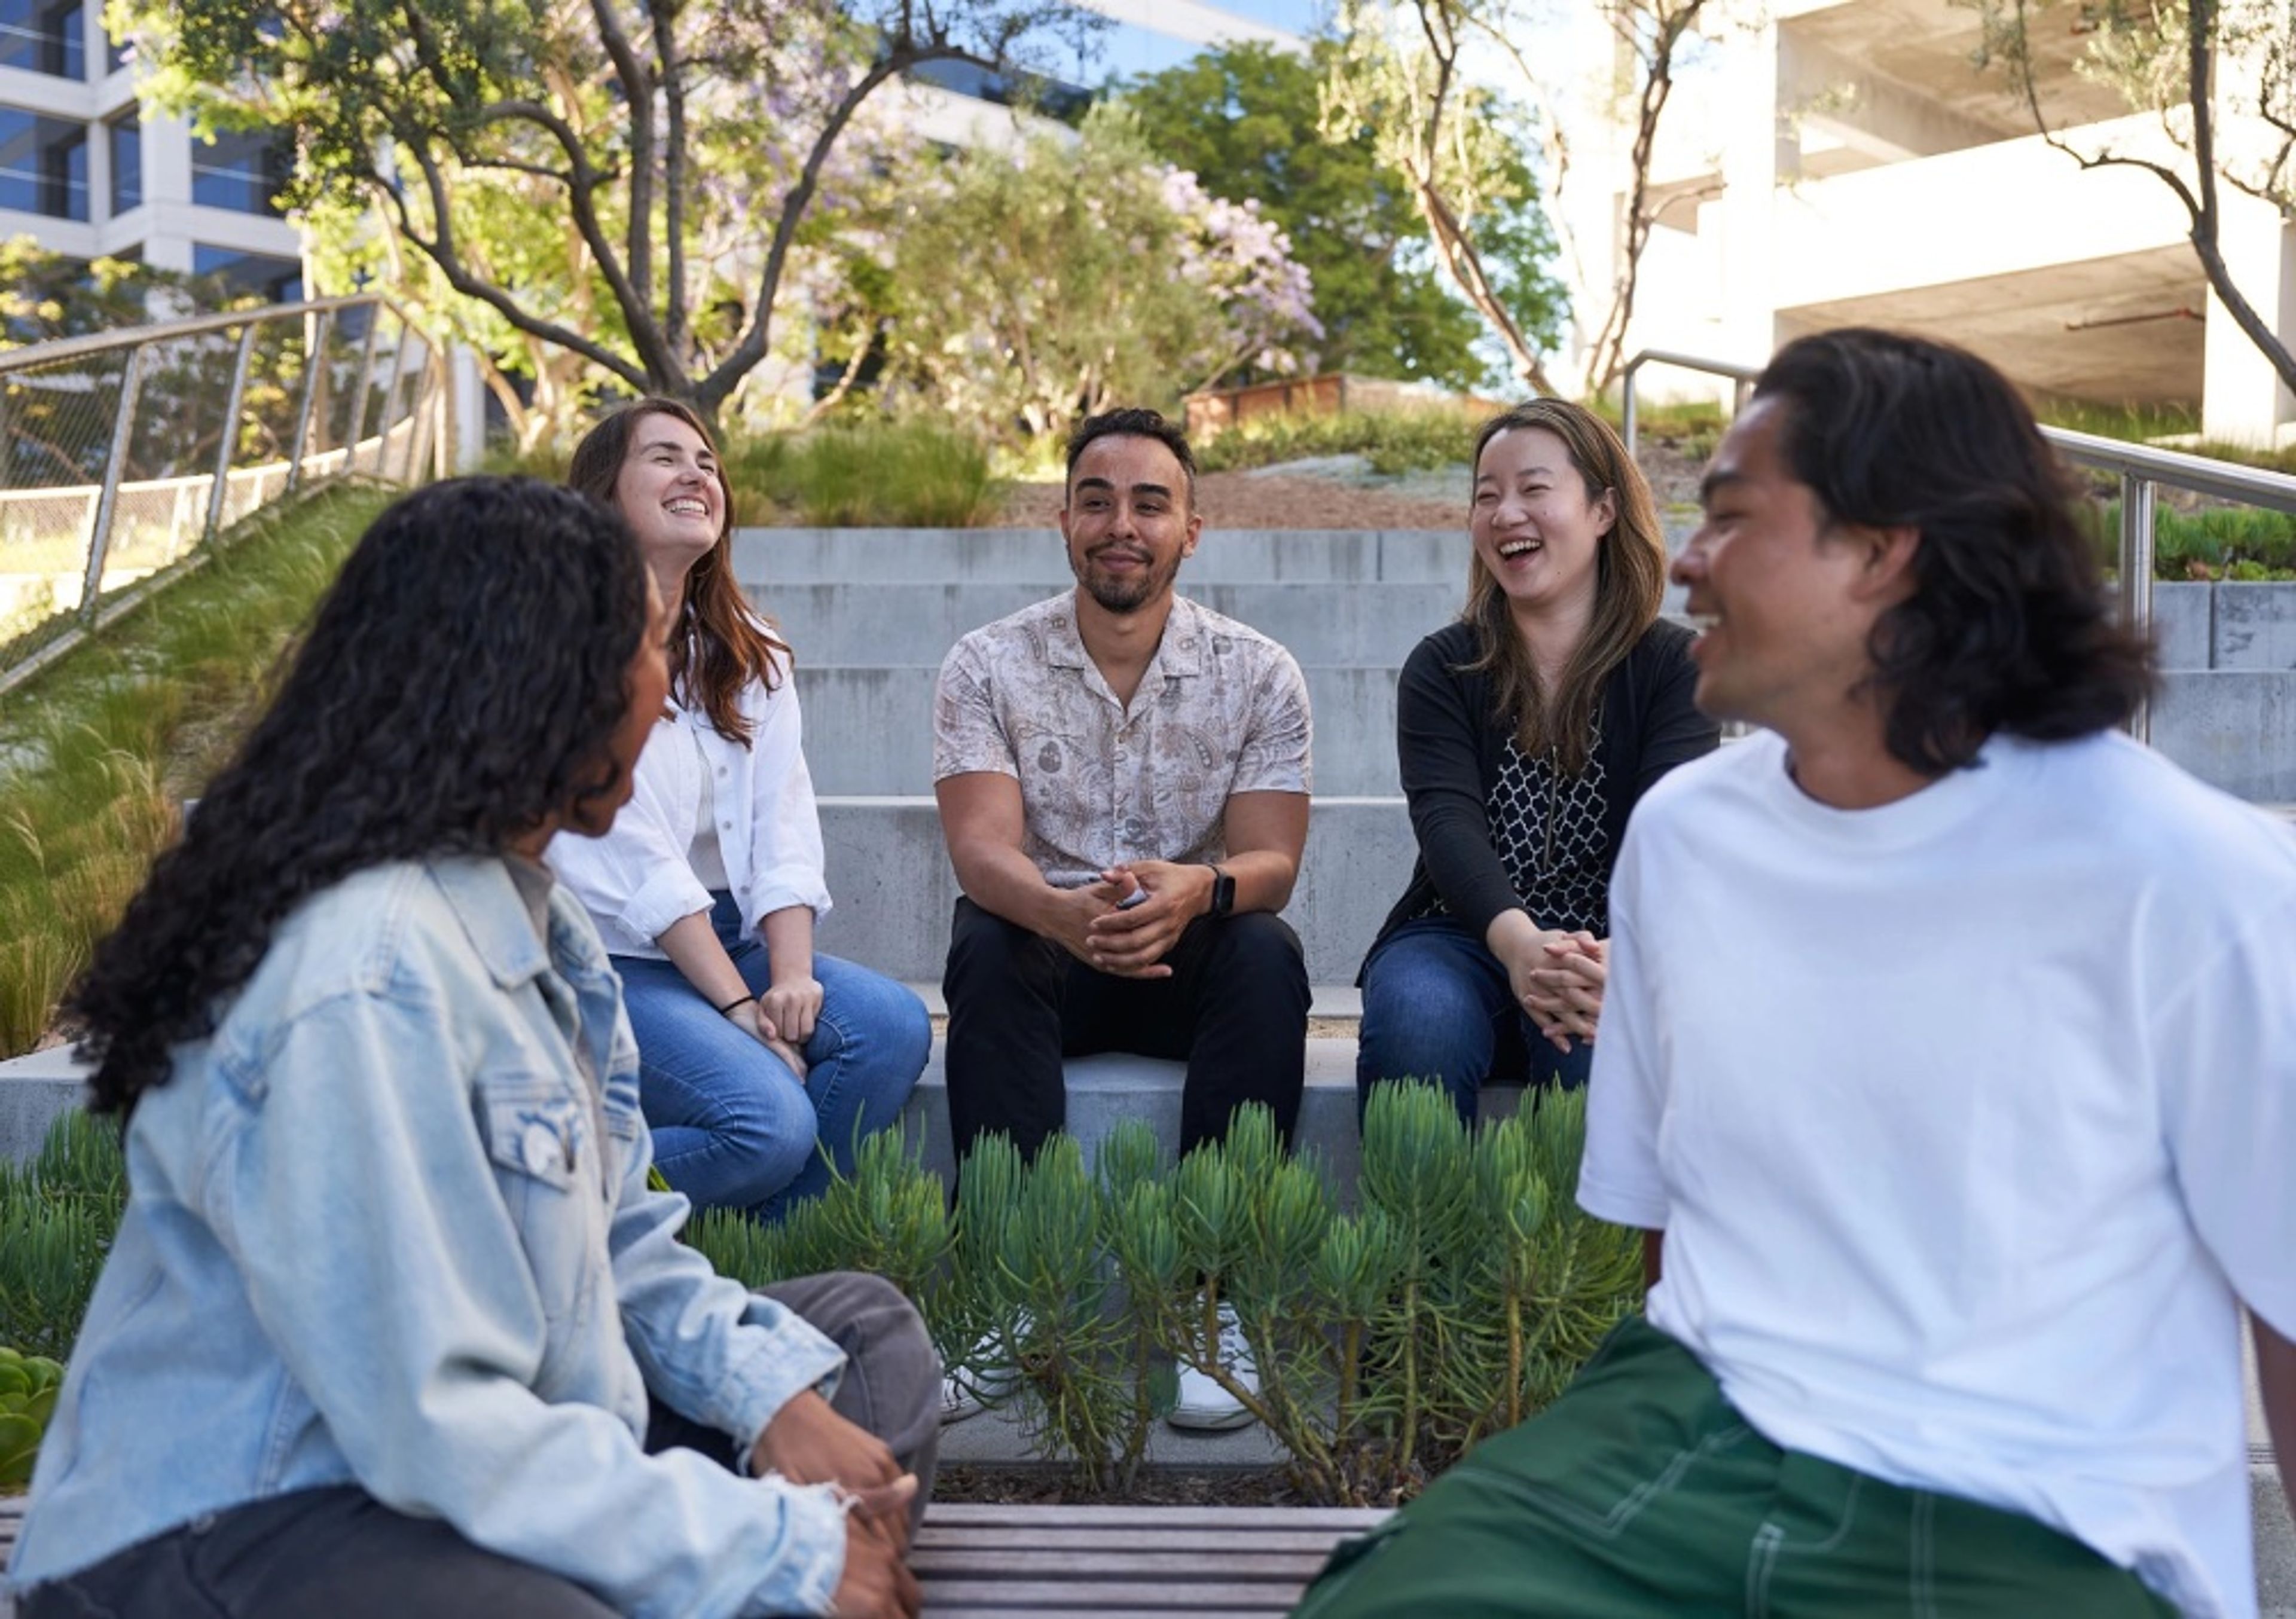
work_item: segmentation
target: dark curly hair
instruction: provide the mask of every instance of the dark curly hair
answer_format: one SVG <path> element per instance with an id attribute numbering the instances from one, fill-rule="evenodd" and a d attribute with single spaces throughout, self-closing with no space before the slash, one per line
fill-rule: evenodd
<path id="1" fill-rule="evenodd" d="M 1990 364 L 1954 346 L 1909 335 L 1854 327 L 1798 339 L 1778 351 L 1754 386 L 1753 397 L 1785 403 L 1780 443 L 1795 478 L 1812 490 L 1826 519 L 1879 528 L 1906 526 L 1918 529 L 1912 597 L 1884 612 L 1871 633 L 1872 683 L 1887 696 L 1886 745 L 1894 758 L 1931 777 L 1969 764 L 1994 731 L 2046 741 L 2072 739 L 2124 724 L 2153 685 L 2152 643 L 2120 626 L 2109 609 L 2092 546 L 2074 517 L 2075 488 L 2014 387 Z"/>
<path id="2" fill-rule="evenodd" d="M 1144 407 L 1122 407 L 1086 418 L 1073 429 L 1065 446 L 1065 478 L 1073 480 L 1076 465 L 1086 447 L 1098 439 L 1110 437 L 1136 437 L 1152 438 L 1169 450 L 1180 465 L 1185 478 L 1186 501 L 1184 511 L 1192 514 L 1195 508 L 1197 462 L 1182 429 L 1155 410 Z"/>
<path id="3" fill-rule="evenodd" d="M 648 579 L 636 542 L 620 519 L 573 491 L 529 478 L 472 478 L 437 484 L 392 503 L 366 531 L 322 601 L 266 711 L 201 797 L 180 842 L 164 853 L 64 1004 L 80 1031 L 79 1053 L 94 1063 L 93 1110 L 129 1114 L 142 1092 L 168 1081 L 171 1046 L 211 1034 L 223 1003 L 257 969 L 276 926 L 304 900 L 366 867 L 445 852 L 495 852 L 556 814 L 619 784 L 606 744 L 626 711 L 625 676 L 646 631 Z"/>

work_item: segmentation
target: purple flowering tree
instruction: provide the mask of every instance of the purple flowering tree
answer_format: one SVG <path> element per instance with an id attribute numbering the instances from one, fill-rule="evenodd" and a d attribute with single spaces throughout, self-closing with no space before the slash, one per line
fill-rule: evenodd
<path id="1" fill-rule="evenodd" d="M 624 388 L 678 397 L 713 416 L 772 351 L 776 300 L 823 210 L 837 201 L 838 160 L 881 91 L 914 68 L 961 61 L 1006 72 L 1024 68 L 1056 38 L 1080 49 L 1092 17 L 1057 0 L 724 0 L 704 7 L 670 0 L 117 0 L 111 15 L 152 70 L 143 95 L 159 108 L 188 110 L 208 127 L 274 127 L 291 134 L 299 158 L 287 203 L 319 214 L 372 205 L 387 221 L 390 249 L 412 255 L 497 343 L 570 356 Z"/>
<path id="2" fill-rule="evenodd" d="M 1058 435 L 1080 417 L 1123 402 L 1161 402 L 1219 383 L 1244 368 L 1281 375 L 1313 364 L 1309 344 L 1321 336 L 1308 270 L 1292 258 L 1287 235 L 1254 204 L 1214 198 L 1189 174 L 1156 161 L 1129 113 L 1103 106 L 1087 117 L 1079 137 L 1037 134 L 1010 151 L 981 150 L 916 164 L 898 177 L 876 235 L 884 288 L 887 373 L 891 392 L 1005 437 Z"/>

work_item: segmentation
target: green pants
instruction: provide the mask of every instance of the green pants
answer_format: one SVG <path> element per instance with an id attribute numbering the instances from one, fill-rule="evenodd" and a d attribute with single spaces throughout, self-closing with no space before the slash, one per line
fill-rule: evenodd
<path id="1" fill-rule="evenodd" d="M 1800 1619 L 1904 1615 L 1904 1619 L 2028 1619 L 2060 1614 L 2090 1619 L 2157 1619 L 2176 1611 L 2127 1571 L 2040 1522 L 1956 1497 L 1898 1486 L 1765 1441 L 1727 1403 L 1716 1382 L 1687 1351 L 1637 1317 L 1620 1324 L 1563 1396 L 1543 1415 L 1483 1443 L 1376 1532 L 1341 1546 L 1294 1613 L 1293 1619 L 1439 1615 L 1450 1619 L 1682 1619 L 1693 1615 Z"/>

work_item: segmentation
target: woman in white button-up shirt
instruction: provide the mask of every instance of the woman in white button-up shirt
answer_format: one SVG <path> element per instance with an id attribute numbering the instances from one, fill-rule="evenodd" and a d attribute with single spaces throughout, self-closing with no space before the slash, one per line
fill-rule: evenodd
<path id="1" fill-rule="evenodd" d="M 682 634 L 674 639 L 672 698 L 639 765 L 633 798 L 605 838 L 554 842 L 549 862 L 593 915 L 619 969 L 641 1059 L 643 1103 L 663 1175 L 698 1206 L 744 1207 L 767 1219 L 826 1187 L 832 1164 L 846 1169 L 859 1139 L 895 1122 L 928 1056 L 931 1026 L 916 995 L 879 973 L 814 952 L 814 922 L 829 909 L 820 830 L 787 649 L 750 607 L 732 573 L 730 489 L 705 424 L 676 402 L 647 398 L 616 411 L 576 446 L 568 481 L 618 509 L 636 534 L 662 593 L 683 601 Z"/>

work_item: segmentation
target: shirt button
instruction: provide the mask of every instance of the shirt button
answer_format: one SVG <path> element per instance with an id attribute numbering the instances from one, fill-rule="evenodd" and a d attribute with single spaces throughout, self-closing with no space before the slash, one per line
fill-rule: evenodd
<path id="1" fill-rule="evenodd" d="M 720 778 L 726 778 L 729 773 L 729 768 L 721 765 L 718 769 L 717 773 Z"/>

